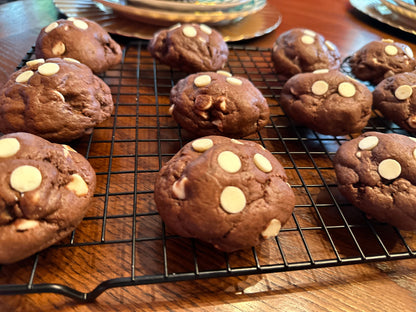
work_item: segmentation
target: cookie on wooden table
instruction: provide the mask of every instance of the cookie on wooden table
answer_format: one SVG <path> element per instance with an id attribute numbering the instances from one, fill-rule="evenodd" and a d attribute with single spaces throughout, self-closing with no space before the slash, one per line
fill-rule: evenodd
<path id="1" fill-rule="evenodd" d="M 416 73 L 412 72 L 405 73 L 401 73 L 385 79 L 377 85 L 373 92 L 373 104 L 374 108 L 379 110 L 383 115 L 386 118 L 394 122 L 404 129 L 410 132 L 416 132 Z"/>
<path id="2" fill-rule="evenodd" d="M 320 34 L 308 29 L 300 28 L 294 28 L 281 34 L 273 44 L 271 57 L 275 70 L 279 76 L 287 79 L 298 73 L 311 72 L 318 69 L 338 69 L 341 64 L 340 54 L 336 45 L 326 39 Z"/>
<path id="3" fill-rule="evenodd" d="M 223 68 L 228 58 L 229 51 L 228 47 L 221 34 L 213 28 L 203 24 L 177 24 L 168 29 L 163 29 L 154 34 L 148 45 L 148 49 L 152 56 L 160 62 L 188 73 L 194 73 L 202 71 L 215 71 Z"/>
<path id="4" fill-rule="evenodd" d="M 382 39 L 384 40 L 370 42 L 354 53 L 348 61 L 352 73 L 356 78 L 364 81 L 368 81 L 376 85 L 384 79 L 399 73 L 408 72 L 415 70 L 416 62 L 412 49 L 407 44 L 396 42 L 390 39 Z"/>
<path id="5" fill-rule="evenodd" d="M 89 66 L 94 73 L 102 73 L 116 64 L 120 63 L 122 56 L 122 51 L 120 45 L 112 39 L 110 35 L 100 25 L 93 21 L 83 18 L 68 18 L 67 20 L 60 19 L 43 28 L 40 32 L 36 41 L 35 51 L 36 57 L 45 59 L 58 57 L 62 58 L 66 57 L 75 59 Z"/>
<path id="6" fill-rule="evenodd" d="M 372 93 L 365 85 L 351 78 L 337 70 L 318 70 L 312 73 L 303 73 L 295 75 L 286 82 L 282 90 L 280 98 L 280 104 L 286 113 L 290 117 L 299 124 L 323 134 L 334 135 L 342 135 L 360 132 L 366 125 L 371 116 L 372 100 Z"/>
<path id="7" fill-rule="evenodd" d="M 80 63 L 76 60 L 67 58 L 54 58 L 52 59 L 38 59 L 30 61 L 22 68 L 12 74 L 7 82 L 0 90 L 0 132 L 4 133 L 19 132 L 27 132 L 37 135 L 54 142 L 69 142 L 91 133 L 96 125 L 109 118 L 114 107 L 110 88 L 85 65 Z"/>
<path id="8" fill-rule="evenodd" d="M 334 158 L 334 165 L 340 192 L 354 205 L 366 213 L 368 217 L 373 218 L 379 221 L 388 223 L 404 230 L 416 230 L 416 141 L 412 138 L 403 135 L 390 133 L 386 134 L 375 132 L 367 132 L 356 138 L 341 145 Z"/>
<path id="9" fill-rule="evenodd" d="M 270 113 L 268 104 L 262 94 L 248 79 L 241 77 L 233 76 L 229 73 L 224 71 L 206 72 L 192 74 L 181 80 L 171 89 L 170 97 L 171 107 L 170 111 L 175 120 L 194 137 L 210 135 L 221 135 L 238 138 L 247 136 L 261 130 L 268 122 Z"/>
<path id="10" fill-rule="evenodd" d="M 160 170 L 154 189 L 154 198 L 160 215 L 170 230 L 180 236 L 196 238 L 211 244 L 220 250 L 231 252 L 236 250 L 249 248 L 257 245 L 266 239 L 276 236 L 290 217 L 295 205 L 294 193 L 288 184 L 285 172 L 279 161 L 268 151 L 253 141 L 239 140 L 218 136 L 208 136 L 191 141 L 187 144 L 170 160 Z"/>
<path id="11" fill-rule="evenodd" d="M 95 189 L 96 179 L 94 170 L 86 159 L 68 146 L 51 143 L 37 136 L 26 133 L 14 133 L 0 137 L 0 264 L 16 262 L 50 246 L 70 234 L 81 221 L 87 210 Z"/>

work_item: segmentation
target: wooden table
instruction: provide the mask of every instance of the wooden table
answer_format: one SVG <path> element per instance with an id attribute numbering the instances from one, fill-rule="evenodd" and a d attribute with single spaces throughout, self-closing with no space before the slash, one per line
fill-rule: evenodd
<path id="1" fill-rule="evenodd" d="M 76 300 L 56 294 L 38 294 L 7 296 L 0 296 L 0 311 L 49 311 L 58 309 L 64 311 L 267 311 L 416 311 L 416 260 L 400 260 L 294 271 L 233 277 L 207 279 L 116 288 L 105 291 L 93 303 L 79 304 Z M 278 7 L 283 16 L 282 24 L 273 32 L 263 37 L 247 41 L 244 45 L 270 48 L 279 34 L 294 27 L 303 27 L 315 30 L 337 45 L 344 58 L 367 42 L 383 38 L 390 38 L 408 43 L 416 52 L 415 37 L 384 25 L 359 14 L 352 9 L 347 0 L 332 1 L 328 0 L 268 0 Z M 26 53 L 34 43 L 40 29 L 57 18 L 58 14 L 51 1 L 16 1 L 0 6 L 0 86 L 4 83 Z M 33 265 L 29 259 L 18 264 L 1 267 L 0 278 L 2 282 L 15 282 L 20 280 L 19 274 L 26 274 L 25 265 Z M 106 255 L 93 260 L 87 257 L 88 253 L 79 255 L 88 265 L 113 268 Z M 73 272 L 72 276 L 73 280 L 82 280 L 86 289 L 94 288 L 97 284 L 89 279 L 88 269 L 84 272 Z M 64 259 L 54 258 L 52 250 L 53 260 L 71 266 L 72 261 L 77 262 L 81 259 Z M 46 274 L 54 275 L 54 269 L 52 264 Z M 103 281 L 109 273 L 102 271 Z M 98 279 L 101 271 L 97 271 Z M 28 279 L 29 275 L 21 278 Z"/>

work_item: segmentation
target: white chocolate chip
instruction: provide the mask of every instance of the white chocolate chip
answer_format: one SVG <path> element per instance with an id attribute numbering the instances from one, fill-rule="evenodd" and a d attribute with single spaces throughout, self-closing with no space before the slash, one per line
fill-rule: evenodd
<path id="1" fill-rule="evenodd" d="M 184 26 L 182 30 L 183 34 L 187 37 L 190 37 L 191 38 L 196 36 L 197 35 L 197 31 L 194 26 L 189 25 L 185 25 L 187 26 Z"/>
<path id="2" fill-rule="evenodd" d="M 243 145 L 245 144 L 236 139 L 231 139 L 231 142 L 236 144 Z"/>
<path id="3" fill-rule="evenodd" d="M 415 142 L 416 142 L 416 138 L 414 137 L 407 137 L 410 139 Z"/>
<path id="4" fill-rule="evenodd" d="M 362 154 L 361 151 L 359 151 L 355 154 L 357 158 L 361 158 Z"/>
<path id="5" fill-rule="evenodd" d="M 34 74 L 34 72 L 30 70 L 23 72 L 16 77 L 15 81 L 18 83 L 24 83 L 28 81 Z"/>
<path id="6" fill-rule="evenodd" d="M 316 74 L 327 73 L 329 72 L 329 69 L 316 69 L 318 70 L 314 70 L 312 73 Z"/>
<path id="7" fill-rule="evenodd" d="M 211 82 L 211 77 L 209 75 L 203 74 L 205 75 L 201 75 L 195 78 L 194 82 L 195 86 L 199 87 L 203 87 L 209 85 Z"/>
<path id="8" fill-rule="evenodd" d="M 219 70 L 215 72 L 222 75 L 223 75 L 227 77 L 232 77 L 232 74 L 230 72 L 223 70 Z"/>
<path id="9" fill-rule="evenodd" d="M 305 35 L 307 35 L 311 37 L 315 37 L 316 35 L 317 34 L 313 31 L 308 29 L 305 29 L 303 33 Z"/>
<path id="10" fill-rule="evenodd" d="M 281 223 L 280 221 L 276 219 L 272 219 L 265 230 L 263 230 L 261 234 L 262 234 L 263 238 L 266 239 L 276 236 L 280 231 L 281 227 Z"/>
<path id="11" fill-rule="evenodd" d="M 175 197 L 179 199 L 184 199 L 186 198 L 185 185 L 188 181 L 188 177 L 184 177 L 179 180 L 175 181 L 172 186 L 172 192 Z"/>
<path id="12" fill-rule="evenodd" d="M 209 119 L 209 113 L 207 111 L 197 110 L 196 109 L 195 113 L 204 119 L 207 120 Z"/>
<path id="13" fill-rule="evenodd" d="M 328 48 L 329 50 L 334 51 L 336 50 L 336 46 L 331 42 L 327 40 L 326 39 L 325 44 Z"/>
<path id="14" fill-rule="evenodd" d="M 66 57 L 62 59 L 69 62 L 77 63 L 81 63 L 79 61 L 73 58 Z"/>
<path id="15" fill-rule="evenodd" d="M 39 65 L 38 71 L 41 75 L 48 76 L 50 76 L 55 74 L 60 71 L 59 70 L 60 68 L 58 64 L 54 63 L 46 63 L 40 66 Z"/>
<path id="16" fill-rule="evenodd" d="M 171 31 L 176 29 L 180 27 L 181 25 L 181 23 L 178 23 L 174 25 L 169 28 L 168 27 L 168 31 Z"/>
<path id="17" fill-rule="evenodd" d="M 241 167 L 241 162 L 239 157 L 234 153 L 230 151 L 222 151 L 218 156 L 217 160 L 220 167 L 224 170 L 230 173 L 235 173 L 239 171 Z"/>
<path id="18" fill-rule="evenodd" d="M 412 116 L 411 116 L 407 119 L 406 123 L 407 122 L 410 127 L 415 128 L 416 128 L 416 116 L 414 115 Z"/>
<path id="19" fill-rule="evenodd" d="M 44 29 L 45 33 L 48 33 L 59 26 L 60 25 L 56 22 L 53 22 L 50 24 Z"/>
<path id="20" fill-rule="evenodd" d="M 413 156 L 416 160 L 416 147 L 413 151 Z"/>
<path id="21" fill-rule="evenodd" d="M 318 80 L 313 83 L 311 89 L 312 93 L 319 96 L 324 94 L 328 91 L 329 87 L 328 83 L 322 80 Z"/>
<path id="22" fill-rule="evenodd" d="M 343 97 L 349 98 L 354 96 L 356 92 L 356 88 L 355 88 L 354 84 L 353 84 L 349 82 L 343 82 L 339 84 L 338 89 L 338 93 Z"/>
<path id="23" fill-rule="evenodd" d="M 74 20 L 73 21 L 74 26 L 80 29 L 84 30 L 88 29 L 88 24 L 84 21 L 76 19 Z"/>
<path id="24" fill-rule="evenodd" d="M 11 187 L 17 191 L 22 193 L 34 190 L 40 186 L 42 181 L 42 176 L 40 170 L 35 167 L 27 165 L 22 166 L 18 167 L 11 173 L 10 180 Z"/>
<path id="25" fill-rule="evenodd" d="M 400 163 L 393 159 L 386 159 L 381 162 L 380 163 L 378 167 L 378 171 L 381 177 L 385 178 L 383 179 L 391 180 L 395 179 L 400 176 L 401 172 L 401 167 Z"/>
<path id="26" fill-rule="evenodd" d="M 393 56 L 397 55 L 398 51 L 397 47 L 396 47 L 392 45 L 387 45 L 384 50 L 387 55 L 392 56 Z"/>
<path id="27" fill-rule="evenodd" d="M 227 76 L 226 81 L 229 83 L 236 86 L 241 86 L 243 82 L 239 79 L 234 77 L 228 77 Z"/>
<path id="28" fill-rule="evenodd" d="M 82 177 L 78 174 L 72 174 L 71 176 L 71 180 L 65 187 L 69 190 L 75 193 L 78 197 L 84 196 L 88 194 L 88 186 L 87 184 Z"/>
<path id="29" fill-rule="evenodd" d="M 174 110 L 175 106 L 173 103 L 169 108 L 169 110 L 168 111 L 170 115 L 172 115 Z"/>
<path id="30" fill-rule="evenodd" d="M 266 173 L 271 172 L 273 168 L 269 160 L 264 156 L 262 154 L 256 153 L 254 156 L 253 160 L 257 168 Z"/>
<path id="31" fill-rule="evenodd" d="M 376 136 L 369 136 L 364 138 L 358 143 L 358 147 L 362 150 L 367 150 L 367 151 L 371 150 L 378 145 L 379 141 L 378 137 Z"/>
<path id="32" fill-rule="evenodd" d="M 209 149 L 213 146 L 213 141 L 210 139 L 206 138 L 202 138 L 196 140 L 191 143 L 194 150 L 198 152 L 204 152 Z"/>
<path id="33" fill-rule="evenodd" d="M 406 55 L 410 58 L 413 58 L 414 56 L 414 54 L 411 48 L 407 46 L 408 47 L 405 47 L 404 51 Z"/>
<path id="34" fill-rule="evenodd" d="M 394 40 L 387 38 L 384 38 L 380 41 L 384 42 L 389 43 L 394 43 Z"/>
<path id="35" fill-rule="evenodd" d="M 16 154 L 20 149 L 20 142 L 15 138 L 3 138 L 5 139 L 0 139 L 0 158 L 5 158 L 10 157 Z"/>
<path id="36" fill-rule="evenodd" d="M 22 232 L 36 227 L 39 225 L 39 221 L 35 220 L 21 219 L 17 219 L 14 223 L 15 226 L 17 231 L 22 231 Z"/>
<path id="37" fill-rule="evenodd" d="M 200 27 L 201 30 L 207 34 L 210 35 L 212 34 L 212 29 L 208 26 L 204 24 L 201 24 Z"/>
<path id="38" fill-rule="evenodd" d="M 65 53 L 66 48 L 64 43 L 62 41 L 58 41 L 53 47 L 52 49 L 52 53 L 57 56 L 59 56 Z"/>
<path id="39" fill-rule="evenodd" d="M 63 95 L 59 91 L 55 90 L 53 90 L 53 94 L 54 93 L 60 98 L 62 102 L 65 102 L 65 99 Z"/>
<path id="40" fill-rule="evenodd" d="M 38 64 L 43 63 L 41 64 L 45 63 L 45 60 L 42 58 L 38 58 L 40 59 L 29 60 L 31 61 L 26 62 L 26 65 L 30 67 Z"/>
<path id="41" fill-rule="evenodd" d="M 315 41 L 314 37 L 307 35 L 303 35 L 301 38 L 302 43 L 309 45 L 309 44 L 313 44 Z"/>
<path id="42" fill-rule="evenodd" d="M 226 187 L 225 187 L 221 194 L 220 198 L 220 202 L 221 206 L 226 212 L 231 213 L 238 213 L 242 211 L 245 207 L 246 205 L 246 199 L 244 194 L 240 188 L 233 186 L 228 186 Z"/>
<path id="43" fill-rule="evenodd" d="M 401 85 L 396 89 L 394 93 L 395 97 L 399 100 L 403 100 L 407 99 L 412 95 L 413 91 L 411 86 L 407 85 Z"/>

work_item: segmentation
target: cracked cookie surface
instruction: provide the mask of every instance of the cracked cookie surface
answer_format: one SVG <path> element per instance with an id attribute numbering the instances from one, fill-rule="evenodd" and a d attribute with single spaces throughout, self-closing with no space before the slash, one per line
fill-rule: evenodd
<path id="1" fill-rule="evenodd" d="M 274 237 L 289 218 L 294 208 L 295 198 L 283 168 L 280 163 L 272 154 L 256 143 L 244 140 L 239 140 L 218 136 L 208 136 L 191 141 L 187 144 L 168 162 L 161 169 L 155 184 L 155 200 L 159 213 L 169 229 L 178 235 L 196 238 L 214 245 L 218 249 L 229 252 L 254 246 L 269 238 Z"/>
<path id="2" fill-rule="evenodd" d="M 366 213 L 368 217 L 391 224 L 403 230 L 416 230 L 416 142 L 414 138 L 392 133 L 367 132 L 358 137 L 341 145 L 334 158 L 334 165 L 340 192 L 354 205 Z"/>
<path id="3" fill-rule="evenodd" d="M 261 93 L 249 80 L 242 77 L 233 76 L 229 73 L 225 71 L 219 71 L 217 72 L 204 72 L 190 75 L 180 81 L 171 89 L 170 96 L 171 107 L 170 111 L 175 121 L 185 129 L 194 137 L 210 135 L 220 135 L 237 138 L 244 137 L 254 133 L 260 130 L 268 123 L 270 113 L 268 105 L 266 100 Z"/>
<path id="4" fill-rule="evenodd" d="M 88 161 L 69 146 L 51 143 L 37 136 L 26 133 L 13 133 L 0 137 L 0 263 L 10 263 L 18 261 L 50 246 L 70 234 L 81 221 L 85 214 L 94 192 L 96 183 L 95 173 Z"/>

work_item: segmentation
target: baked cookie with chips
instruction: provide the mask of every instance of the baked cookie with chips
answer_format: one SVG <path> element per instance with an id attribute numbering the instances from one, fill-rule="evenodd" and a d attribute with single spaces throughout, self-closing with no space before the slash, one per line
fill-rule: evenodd
<path id="1" fill-rule="evenodd" d="M 58 57 L 63 58 L 73 58 L 88 66 L 96 74 L 102 73 L 111 67 L 121 62 L 122 52 L 120 45 L 115 41 L 111 37 L 100 25 L 95 22 L 85 18 L 75 18 L 71 17 L 67 19 L 60 19 L 48 25 L 41 30 L 36 40 L 35 51 L 36 57 L 45 59 Z"/>
<path id="2" fill-rule="evenodd" d="M 356 138 L 341 145 L 334 157 L 334 164 L 339 190 L 352 204 L 366 213 L 368 217 L 390 224 L 404 230 L 416 230 L 416 143 L 415 139 L 403 135 L 391 133 L 385 134 L 377 132 L 367 132 Z"/>
<path id="3" fill-rule="evenodd" d="M 70 234 L 82 220 L 86 213 L 94 192 L 96 183 L 95 172 L 87 160 L 69 146 L 51 143 L 37 136 L 26 133 L 13 133 L 0 137 L 0 264 L 16 262 L 48 247 Z"/>
<path id="4" fill-rule="evenodd" d="M 214 71 L 222 69 L 227 61 L 229 52 L 228 47 L 221 34 L 214 29 L 204 24 L 177 24 L 168 29 L 162 29 L 154 34 L 148 45 L 148 49 L 151 55 L 157 60 L 162 63 L 181 70 L 187 73 L 194 73 L 204 71 Z"/>
<path id="5" fill-rule="evenodd" d="M 154 197 L 160 216 L 171 231 L 181 236 L 196 238 L 209 243 L 220 250 L 228 252 L 249 248 L 257 245 L 266 239 L 276 236 L 290 217 L 295 205 L 295 196 L 290 186 L 287 182 L 287 177 L 281 164 L 271 153 L 255 142 L 243 140 L 239 140 L 218 136 L 207 136 L 190 142 L 183 147 L 177 154 L 162 167 L 156 180 Z"/>
<path id="6" fill-rule="evenodd" d="M 399 73 L 415 71 L 416 61 L 412 50 L 407 44 L 396 42 L 390 39 L 384 39 L 379 41 L 373 41 L 368 43 L 362 47 L 351 56 L 348 61 L 352 74 L 358 79 L 371 82 L 372 84 L 376 85 L 384 79 Z"/>
<path id="7" fill-rule="evenodd" d="M 318 70 L 311 73 L 303 73 L 295 75 L 285 83 L 280 96 L 280 104 L 288 116 L 292 118 L 295 122 L 323 134 L 332 135 L 342 135 L 359 132 L 366 126 L 368 121 L 371 116 L 372 102 L 372 93 L 365 85 L 351 78 L 337 70 Z"/>
<path id="8" fill-rule="evenodd" d="M 283 78 L 287 79 L 299 73 L 312 72 L 318 69 L 338 69 L 341 64 L 341 57 L 336 45 L 326 39 L 321 35 L 309 29 L 299 28 L 294 28 L 281 34 L 274 43 L 272 49 L 271 57 L 276 73 Z"/>
<path id="9" fill-rule="evenodd" d="M 269 107 L 266 100 L 260 91 L 247 79 L 242 77 L 232 76 L 229 72 L 223 71 L 216 72 L 206 72 L 193 74 L 182 79 L 172 88 L 170 93 L 171 113 L 176 122 L 192 136 L 197 137 L 209 135 L 220 135 L 237 138 L 244 137 L 254 133 L 260 130 L 268 123 L 270 114 Z"/>
<path id="10" fill-rule="evenodd" d="M 377 85 L 373 92 L 373 107 L 381 112 L 385 118 L 391 120 L 404 129 L 410 132 L 416 132 L 416 73 L 412 72 L 408 72 L 399 74 L 386 78 Z"/>
<path id="11" fill-rule="evenodd" d="M 85 65 L 73 59 L 65 58 L 39 59 L 28 61 L 24 67 L 13 73 L 5 84 L 0 90 L 0 129 L 1 133 L 26 132 L 34 134 L 54 142 L 68 142 L 82 137 L 91 133 L 96 125 L 109 118 L 113 110 L 113 101 L 110 89 L 103 80 L 97 76 Z"/>

